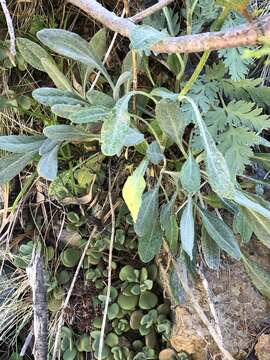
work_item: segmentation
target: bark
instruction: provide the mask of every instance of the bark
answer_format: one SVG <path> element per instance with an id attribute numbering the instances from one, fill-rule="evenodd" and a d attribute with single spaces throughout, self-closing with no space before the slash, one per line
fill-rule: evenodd
<path id="1" fill-rule="evenodd" d="M 153 46 L 151 50 L 158 53 L 189 53 L 215 50 L 225 48 L 231 48 L 258 44 L 260 42 L 265 38 L 270 39 L 270 15 L 268 15 L 257 19 L 250 23 L 224 31 L 214 32 L 208 32 L 199 34 L 176 37 L 171 37 Z M 143 18 L 139 15 L 136 17 L 123 19 L 117 16 L 103 7 L 102 5 L 95 1 L 89 0 L 68 0 L 68 2 L 78 7 L 105 26 L 123 36 L 130 38 L 131 32 L 135 29 L 136 25 L 133 21 L 133 19 L 141 20 Z"/>
<path id="2" fill-rule="evenodd" d="M 34 345 L 33 353 L 35 360 L 47 360 L 48 350 L 48 311 L 46 297 L 46 292 L 44 268 L 43 258 L 41 252 L 40 247 L 37 247 L 34 251 L 31 264 L 27 271 L 29 277 L 33 295 L 34 324 L 34 328 L 33 331 L 35 340 Z"/>

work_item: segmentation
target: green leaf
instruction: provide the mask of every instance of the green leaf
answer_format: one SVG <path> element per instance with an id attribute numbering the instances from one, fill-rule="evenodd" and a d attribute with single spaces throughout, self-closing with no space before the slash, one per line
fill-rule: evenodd
<path id="1" fill-rule="evenodd" d="M 241 258 L 241 252 L 238 244 L 231 229 L 220 219 L 215 215 L 205 210 L 199 210 L 203 224 L 207 232 L 220 248 L 227 252 L 230 256 L 238 260 Z"/>
<path id="2" fill-rule="evenodd" d="M 48 152 L 49 152 L 56 146 L 61 144 L 61 142 L 54 140 L 53 140 L 46 138 L 43 143 L 39 149 L 39 155 L 41 156 Z"/>
<path id="3" fill-rule="evenodd" d="M 137 130 L 138 129 L 132 128 L 130 127 L 124 141 L 124 145 L 128 147 L 140 144 L 141 143 L 144 141 L 144 135 Z"/>
<path id="4" fill-rule="evenodd" d="M 131 43 L 132 48 L 137 49 L 135 50 L 141 51 L 150 49 L 153 45 L 168 38 L 168 34 L 161 32 L 150 26 L 146 25 L 142 25 L 140 26 L 136 26 L 132 32 L 130 37 Z"/>
<path id="5" fill-rule="evenodd" d="M 48 137 L 50 139 L 58 141 L 90 141 L 97 137 L 97 135 L 93 135 L 82 130 L 76 127 L 67 125 L 50 125 L 52 126 L 47 126 L 43 131 L 44 135 Z"/>
<path id="6" fill-rule="evenodd" d="M 239 233 L 243 242 L 247 244 L 250 240 L 254 230 L 252 223 L 245 214 L 245 208 L 242 209 L 244 210 L 239 210 L 234 216 L 233 228 L 235 233 Z M 270 220 L 264 219 L 269 222 L 270 225 Z M 268 236 L 269 237 L 270 235 L 270 230 Z M 261 215 L 257 214 L 255 214 L 259 216 Z M 269 241 L 269 246 L 270 244 L 270 239 Z"/>
<path id="7" fill-rule="evenodd" d="M 37 167 L 38 173 L 40 176 L 50 181 L 52 181 L 57 177 L 58 167 L 58 155 L 59 145 L 57 145 L 54 147 L 49 151 L 43 154 L 40 159 Z"/>
<path id="8" fill-rule="evenodd" d="M 141 205 L 142 201 L 142 196 L 145 189 L 146 184 L 144 179 L 144 175 L 148 165 L 148 160 L 143 160 L 133 173 L 132 175 L 128 177 L 123 187 L 122 194 L 126 204 L 130 212 L 134 222 L 136 222 Z"/>
<path id="9" fill-rule="evenodd" d="M 197 106 L 192 99 L 186 98 L 192 105 L 196 118 L 203 144 L 206 154 L 205 158 L 206 164 L 207 173 L 211 187 L 220 197 L 224 197 L 230 199 L 234 198 L 235 189 L 234 184 L 231 180 L 230 172 L 227 164 L 221 152 L 217 148 L 216 144 L 202 118 Z"/>
<path id="10" fill-rule="evenodd" d="M 30 151 L 25 154 L 14 154 L 4 157 L 0 159 L 0 184 L 2 185 L 9 181 L 23 170 L 28 163 L 33 159 L 36 153 L 36 151 Z"/>
<path id="11" fill-rule="evenodd" d="M 194 227 L 193 206 L 192 198 L 189 194 L 188 198 L 188 202 L 183 211 L 180 222 L 180 236 L 181 240 L 182 248 L 189 256 L 192 261 L 193 257 L 193 252 L 195 236 Z"/>
<path id="12" fill-rule="evenodd" d="M 112 112 L 110 117 L 104 123 L 102 127 L 101 134 L 101 140 L 102 144 L 101 148 L 104 155 L 108 156 L 112 156 L 118 154 L 122 149 L 125 143 L 125 140 L 129 132 L 130 126 L 129 128 L 130 118 L 128 111 L 128 105 L 130 98 L 134 94 L 130 93 L 119 100 L 118 100 Z"/>
<path id="13" fill-rule="evenodd" d="M 154 164 L 157 165 L 162 161 L 163 161 L 165 157 L 160 148 L 159 144 L 155 141 L 153 141 L 148 147 L 147 152 L 146 154 L 148 159 Z"/>
<path id="14" fill-rule="evenodd" d="M 180 109 L 177 103 L 168 99 L 163 99 L 157 103 L 156 108 L 156 117 L 160 127 L 167 136 L 179 145 L 182 141 L 182 137 L 186 126 L 183 119 L 181 114 Z"/>
<path id="15" fill-rule="evenodd" d="M 60 104 L 56 104 L 51 107 L 51 111 L 58 116 L 64 118 L 69 119 L 72 114 L 80 111 L 81 110 L 86 108 L 79 104 L 78 105 Z"/>
<path id="16" fill-rule="evenodd" d="M 252 282 L 259 292 L 264 296 L 268 298 L 270 298 L 270 274 L 267 272 L 254 261 L 249 258 L 248 257 L 243 255 L 242 258 L 246 271 Z"/>
<path id="17" fill-rule="evenodd" d="M 78 124 L 91 123 L 95 123 L 100 121 L 104 121 L 107 119 L 111 112 L 111 110 L 103 106 L 99 105 L 100 106 L 94 106 L 86 108 L 83 109 L 76 112 L 74 112 L 69 115 L 69 119 L 73 122 Z"/>
<path id="18" fill-rule="evenodd" d="M 53 63 L 54 63 L 54 61 L 52 57 L 48 54 L 46 50 L 36 43 L 28 39 L 24 38 L 17 38 L 16 41 L 19 51 L 25 61 L 33 67 L 41 71 L 46 72 L 43 65 L 41 60 L 47 59 Z"/>
<path id="19" fill-rule="evenodd" d="M 236 191 L 235 193 L 234 200 L 236 203 L 250 210 L 252 210 L 266 218 L 270 220 L 270 210 L 261 205 L 257 202 L 254 201 L 244 194 L 244 193 L 240 191 Z"/>
<path id="20" fill-rule="evenodd" d="M 162 242 L 162 233 L 159 225 L 157 219 L 154 224 L 144 236 L 138 238 L 138 253 L 141 260 L 142 261 L 146 263 L 151 261 L 158 253 L 160 249 Z"/>
<path id="21" fill-rule="evenodd" d="M 218 270 L 220 265 L 220 249 L 216 242 L 212 240 L 212 239 L 209 235 L 205 230 L 205 228 L 202 228 L 201 246 L 205 262 L 209 268 L 214 270 Z"/>
<path id="22" fill-rule="evenodd" d="M 165 236 L 169 244 L 170 250 L 176 255 L 178 251 L 179 228 L 177 221 L 176 216 L 174 213 L 174 208 L 175 202 L 177 195 L 177 193 L 175 193 L 169 202 L 162 205 L 160 213 L 160 221 L 161 227 L 165 233 Z"/>
<path id="23" fill-rule="evenodd" d="M 73 89 L 71 84 L 64 74 L 61 72 L 55 62 L 50 59 L 45 58 L 41 58 L 40 60 L 45 71 L 53 81 L 57 88 L 65 90 L 72 92 Z"/>
<path id="24" fill-rule="evenodd" d="M 32 95 L 35 100 L 43 105 L 48 106 L 52 106 L 57 104 L 78 105 L 85 106 L 89 105 L 82 99 L 73 93 L 68 91 L 54 88 L 50 88 L 42 87 L 44 88 L 40 88 L 33 91 Z"/>
<path id="25" fill-rule="evenodd" d="M 101 72 L 107 80 L 112 88 L 114 87 L 111 79 L 106 69 L 99 58 L 94 49 L 87 41 L 82 38 L 78 35 L 74 33 L 65 30 L 55 29 L 43 29 L 37 33 L 37 36 L 41 42 L 42 42 L 52 50 L 62 55 L 70 58 L 74 60 L 95 68 Z"/>
<path id="26" fill-rule="evenodd" d="M 270 248 L 270 219 L 263 216 L 250 208 L 246 207 L 241 207 L 241 212 L 242 212 L 245 219 L 245 223 L 250 227 L 250 231 L 253 231 L 256 236 L 266 247 Z"/>
<path id="27" fill-rule="evenodd" d="M 158 199 L 159 191 L 159 187 L 157 184 L 154 189 L 150 190 L 144 194 L 143 193 L 141 206 L 138 215 L 136 223 L 134 225 L 134 229 L 139 237 L 143 237 L 148 234 L 152 232 L 153 227 L 155 227 L 156 220 L 158 216 L 158 206 L 159 204 Z"/>
<path id="28" fill-rule="evenodd" d="M 114 107 L 115 103 L 115 102 L 111 96 L 107 95 L 107 94 L 97 90 L 89 90 L 86 95 L 86 97 L 88 101 L 91 105 L 96 106 L 100 105 L 106 107 L 106 108 L 110 108 Z"/>
<path id="29" fill-rule="evenodd" d="M 38 152 L 38 151 L 40 147 L 43 143 L 46 137 L 37 135 L 37 136 L 14 135 L 9 135 L 7 136 L 0 136 L 0 149 L 2 150 L 9 151 L 15 153 L 25 153 L 30 151 L 34 151 Z"/>
<path id="30" fill-rule="evenodd" d="M 113 91 L 113 99 L 117 101 L 119 98 L 121 86 L 126 82 L 130 80 L 131 80 L 132 76 L 130 71 L 129 71 L 122 73 L 118 79 L 117 82 Z"/>
<path id="31" fill-rule="evenodd" d="M 182 186 L 187 193 L 192 193 L 199 192 L 200 190 L 201 177 L 200 173 L 200 169 L 191 152 L 190 152 L 188 157 L 187 159 L 182 166 L 180 173 L 180 179 Z"/>

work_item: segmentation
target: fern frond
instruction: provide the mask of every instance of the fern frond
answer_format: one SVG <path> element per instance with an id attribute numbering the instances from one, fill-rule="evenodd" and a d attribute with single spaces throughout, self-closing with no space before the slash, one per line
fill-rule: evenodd
<path id="1" fill-rule="evenodd" d="M 262 108 L 255 107 L 255 104 L 251 102 L 246 102 L 241 100 L 239 101 L 233 101 L 228 104 L 226 109 L 227 113 L 227 120 L 228 124 L 238 127 L 239 126 L 243 126 L 253 130 L 260 131 L 263 129 L 268 128 L 270 125 L 269 119 L 270 119 L 268 115 L 262 114 L 263 110 Z"/>

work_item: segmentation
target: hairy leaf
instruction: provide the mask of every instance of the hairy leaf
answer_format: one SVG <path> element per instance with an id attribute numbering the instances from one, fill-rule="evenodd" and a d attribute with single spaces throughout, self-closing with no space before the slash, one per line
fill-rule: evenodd
<path id="1" fill-rule="evenodd" d="M 178 193 L 175 193 L 169 202 L 162 205 L 160 213 L 160 221 L 161 227 L 165 233 L 165 236 L 169 244 L 170 248 L 171 251 L 176 255 L 178 251 L 178 247 L 179 229 L 177 221 L 176 216 L 174 213 L 174 207 L 177 194 Z"/>
<path id="2" fill-rule="evenodd" d="M 147 25 L 139 25 L 141 26 L 136 26 L 132 32 L 130 37 L 131 43 L 132 48 L 137 49 L 135 50 L 141 51 L 150 49 L 150 47 L 159 42 L 164 40 L 169 37 L 166 33 L 159 31 L 152 27 Z"/>
<path id="3" fill-rule="evenodd" d="M 202 228 L 202 232 L 201 243 L 204 259 L 206 263 L 209 268 L 214 270 L 218 270 L 220 265 L 220 249 L 216 242 L 212 239 L 205 229 L 206 228 Z"/>
<path id="4" fill-rule="evenodd" d="M 159 203 L 158 202 L 159 187 L 157 184 L 154 189 L 150 190 L 144 194 L 143 193 L 141 206 L 137 218 L 137 220 L 134 226 L 135 231 L 140 238 L 152 232 L 152 229 L 155 227 L 158 216 L 158 207 Z"/>
<path id="5" fill-rule="evenodd" d="M 164 156 L 160 148 L 159 144 L 155 141 L 148 146 L 147 153 L 147 157 L 153 164 L 158 165 L 164 158 Z"/>
<path id="6" fill-rule="evenodd" d="M 9 135 L 7 136 L 0 136 L 0 149 L 2 150 L 9 151 L 15 153 L 25 153 L 29 151 L 34 151 L 38 152 L 38 150 L 43 143 L 46 137 L 37 135 L 37 136 L 15 135 Z"/>
<path id="7" fill-rule="evenodd" d="M 87 104 L 85 101 L 78 96 L 71 92 L 64 90 L 53 88 L 49 88 L 43 87 L 45 88 L 40 88 L 33 91 L 32 95 L 35 100 L 43 105 L 48 106 L 52 106 L 58 104 L 77 105 L 86 106 Z"/>
<path id="8" fill-rule="evenodd" d="M 70 82 L 67 78 L 59 69 L 55 62 L 50 59 L 46 58 L 41 58 L 41 62 L 45 72 L 48 74 L 53 81 L 57 88 L 65 90 L 72 92 L 73 88 Z"/>
<path id="9" fill-rule="evenodd" d="M 248 243 L 250 240 L 254 230 L 251 221 L 248 221 L 248 217 L 245 214 L 245 208 L 242 208 L 244 209 L 237 211 L 239 212 L 235 214 L 234 217 L 233 227 L 235 232 L 240 234 L 241 238 L 244 243 Z"/>
<path id="10" fill-rule="evenodd" d="M 201 178 L 199 165 L 196 162 L 191 152 L 190 151 L 188 158 L 182 166 L 180 173 L 180 180 L 183 188 L 189 193 L 199 192 L 200 190 L 200 186 Z"/>
<path id="11" fill-rule="evenodd" d="M 241 252 L 238 244 L 231 229 L 220 219 L 215 215 L 205 210 L 199 209 L 203 224 L 207 232 L 220 248 L 227 252 L 229 255 L 238 260 L 241 258 Z"/>
<path id="12" fill-rule="evenodd" d="M 15 154 L 9 155 L 0 159 L 0 184 L 2 185 L 9 181 L 14 177 L 19 174 L 34 157 L 36 153 L 36 151 L 30 151 L 24 154 Z"/>
<path id="13" fill-rule="evenodd" d="M 189 256 L 192 261 L 193 257 L 193 250 L 195 237 L 194 226 L 193 207 L 192 198 L 189 194 L 188 198 L 188 202 L 183 211 L 180 222 L 180 233 L 182 248 Z"/>
<path id="14" fill-rule="evenodd" d="M 156 108 L 156 117 L 160 127 L 166 135 L 176 143 L 179 144 L 182 142 L 182 137 L 186 126 L 181 115 L 179 105 L 175 102 L 168 99 L 163 99 L 157 103 Z"/>
<path id="15" fill-rule="evenodd" d="M 131 176 L 128 177 L 123 187 L 122 193 L 126 204 L 132 216 L 134 222 L 136 222 L 141 205 L 142 201 L 142 196 L 145 189 L 146 184 L 144 179 L 144 175 L 148 165 L 148 160 L 143 160 Z"/>
<path id="16" fill-rule="evenodd" d="M 266 298 L 270 298 L 270 273 L 267 272 L 254 261 L 249 258 L 246 256 L 242 256 L 243 263 L 245 267 L 246 271 L 252 282 L 257 289 L 262 295 L 268 297 Z"/>
<path id="17" fill-rule="evenodd" d="M 86 95 L 86 97 L 89 103 L 94 106 L 104 106 L 107 108 L 113 108 L 115 104 L 115 102 L 113 98 L 107 94 L 97 90 L 89 90 Z"/>
<path id="18" fill-rule="evenodd" d="M 69 119 L 73 122 L 78 124 L 91 123 L 95 123 L 100 121 L 104 121 L 110 116 L 111 110 L 103 106 L 99 105 L 100 106 L 94 106 L 85 108 L 76 112 L 72 112 L 69 117 Z"/>
<path id="19" fill-rule="evenodd" d="M 50 139 L 58 141 L 88 141 L 92 140 L 97 137 L 97 135 L 93 135 L 82 130 L 76 127 L 67 125 L 50 125 L 52 126 L 47 126 L 43 131 L 44 135 L 48 137 Z"/>
<path id="20" fill-rule="evenodd" d="M 107 80 L 112 88 L 114 87 L 111 79 L 106 69 L 99 58 L 94 49 L 85 40 L 78 35 L 74 33 L 65 30 L 55 29 L 43 29 L 37 33 L 37 36 L 41 42 L 42 42 L 52 50 L 62 55 L 70 58 L 74 60 L 95 68 L 101 72 Z"/>
<path id="21" fill-rule="evenodd" d="M 143 236 L 139 237 L 138 244 L 138 253 L 140 257 L 141 261 L 145 262 L 146 263 L 151 261 L 158 253 L 160 249 L 162 242 L 162 233 L 159 225 L 157 220 L 156 219 L 154 226 L 150 228 L 148 232 Z"/>
<path id="22" fill-rule="evenodd" d="M 59 145 L 54 146 L 51 150 L 47 152 L 42 155 L 40 160 L 39 161 L 37 168 L 39 175 L 46 179 L 50 181 L 52 181 L 57 177 L 58 167 L 58 161 L 57 154 L 58 156 Z"/>
<path id="23" fill-rule="evenodd" d="M 124 145 L 128 147 L 140 144 L 141 143 L 144 141 L 144 135 L 137 130 L 138 129 L 132 128 L 130 127 L 124 141 Z"/>

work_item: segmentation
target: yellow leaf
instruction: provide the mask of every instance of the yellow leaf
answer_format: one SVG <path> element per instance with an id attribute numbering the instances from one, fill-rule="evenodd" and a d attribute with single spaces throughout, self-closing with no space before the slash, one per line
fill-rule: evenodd
<path id="1" fill-rule="evenodd" d="M 144 174 L 146 170 L 148 164 L 148 160 L 143 160 L 138 167 L 133 173 L 132 175 L 128 177 L 123 187 L 122 192 L 123 197 L 126 204 L 130 212 L 134 222 L 136 222 L 139 210 L 141 205 L 142 199 L 142 195 L 145 189 L 146 184 L 144 178 Z"/>

